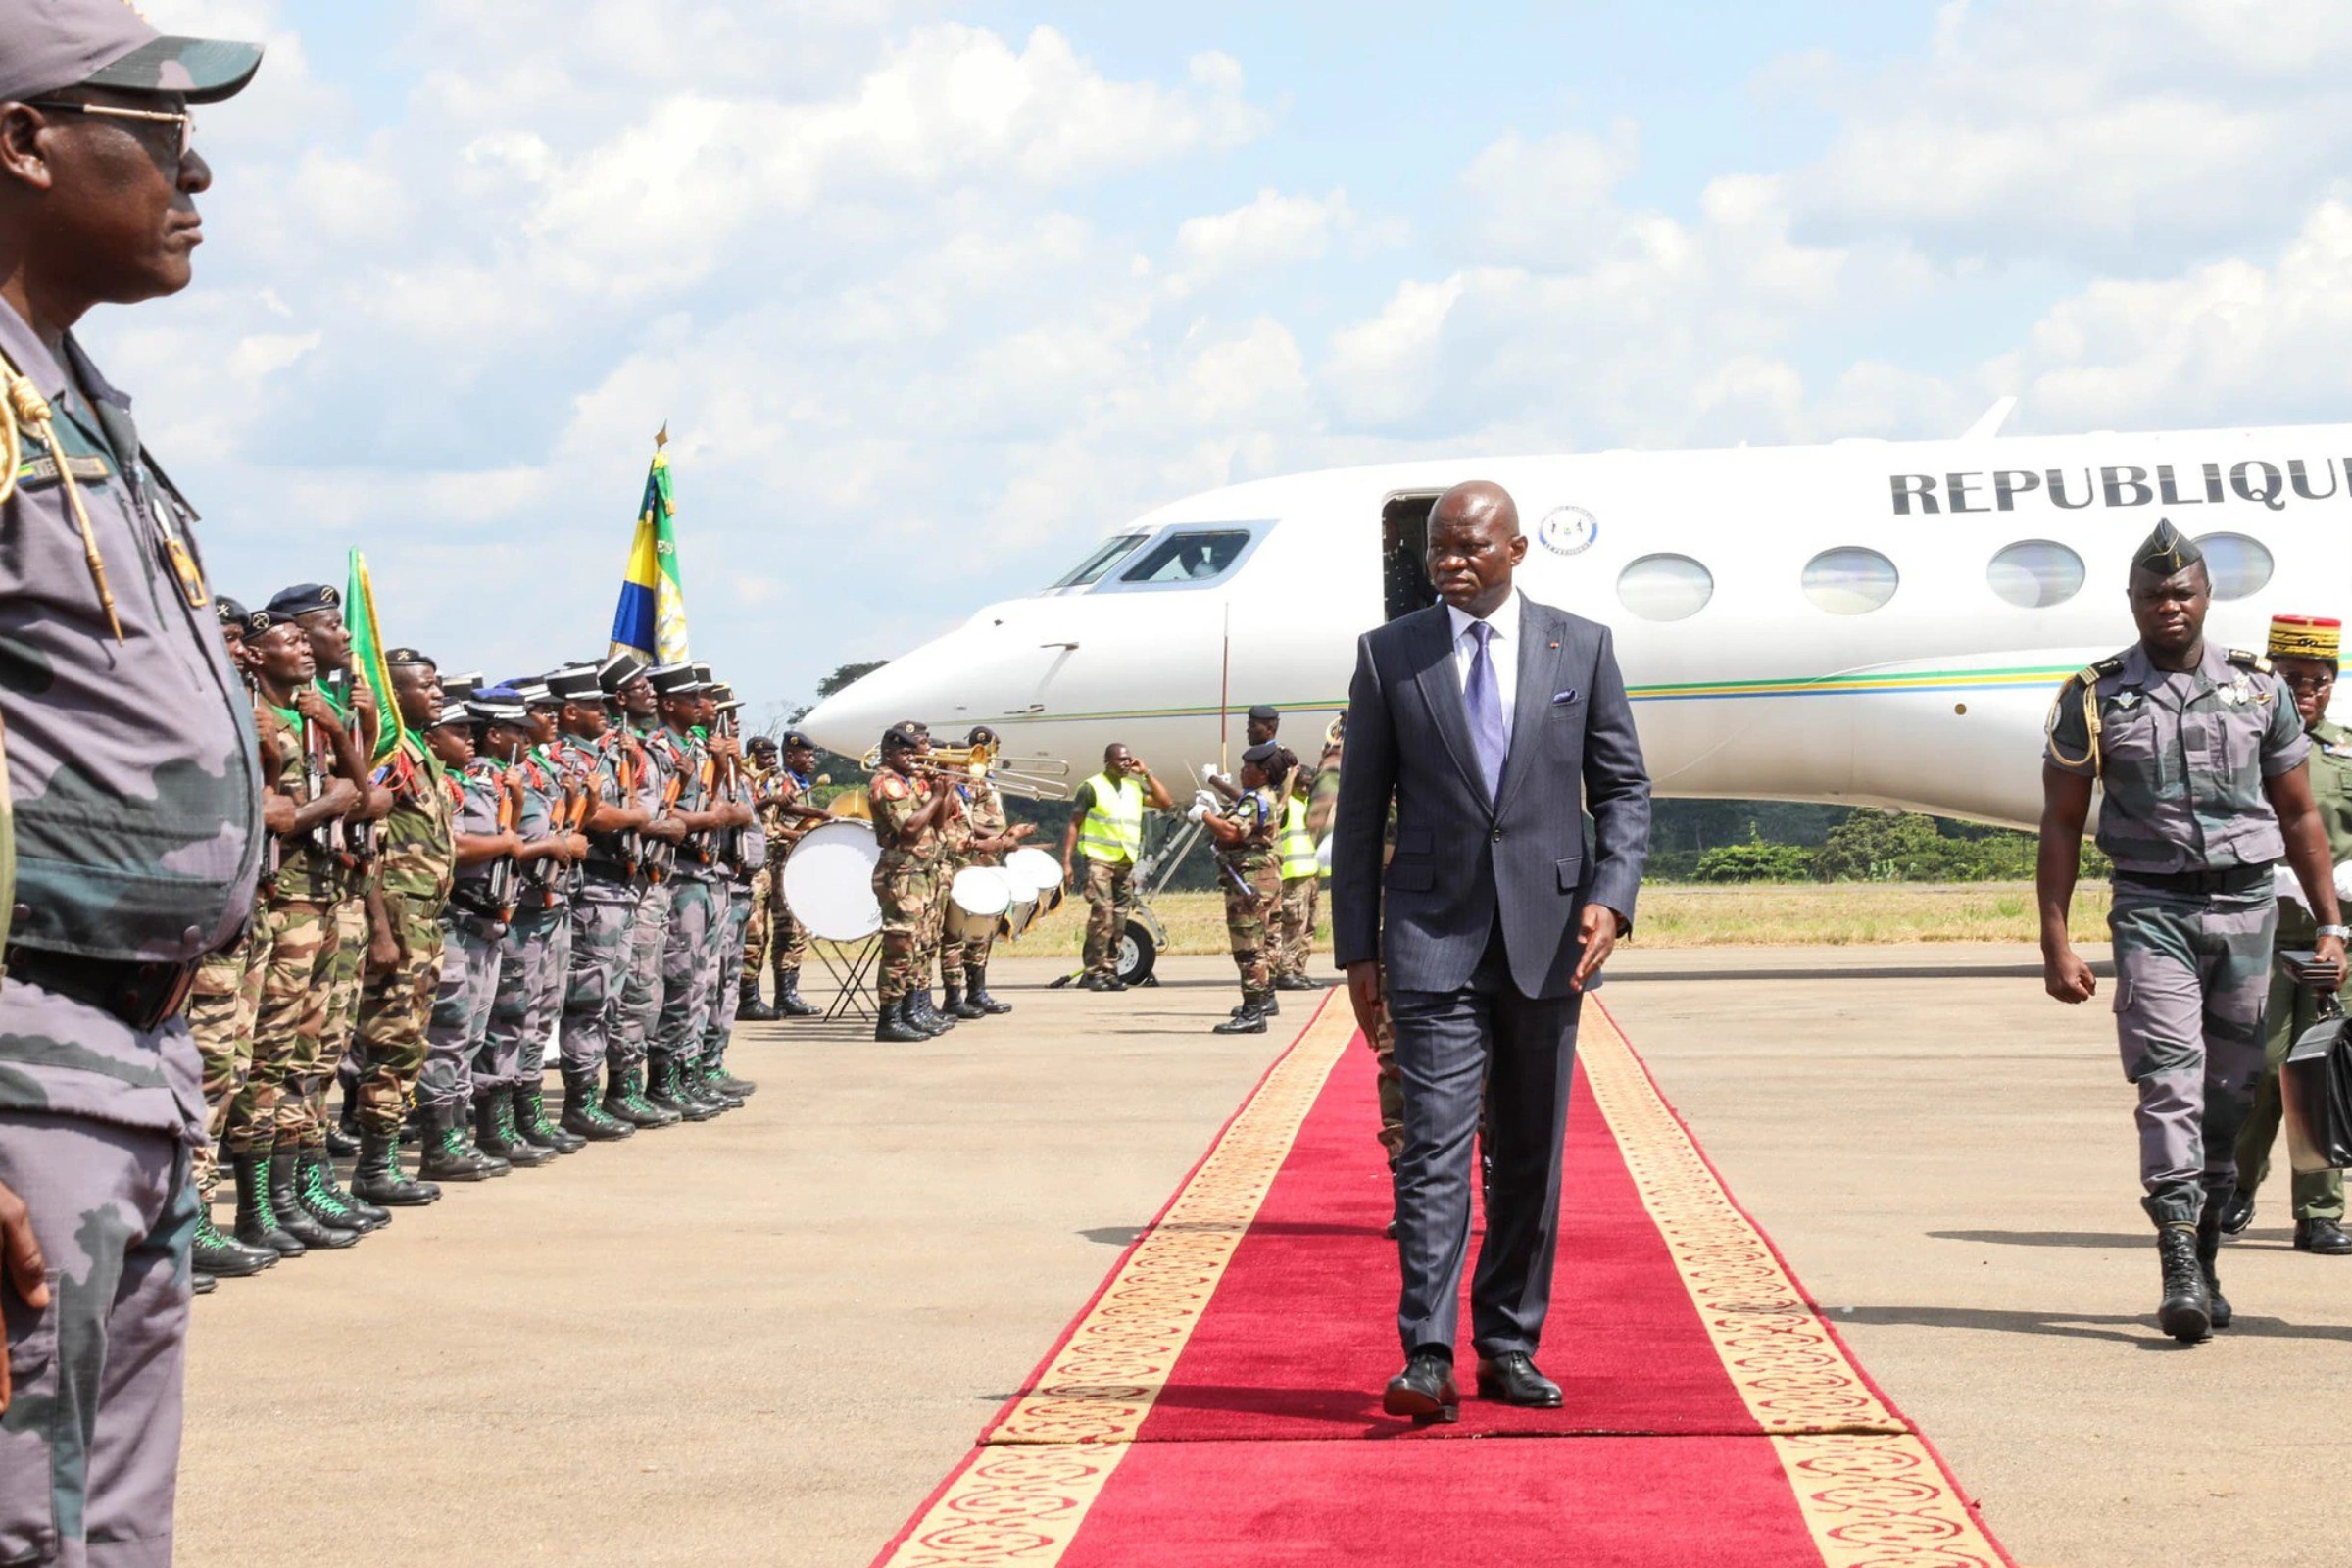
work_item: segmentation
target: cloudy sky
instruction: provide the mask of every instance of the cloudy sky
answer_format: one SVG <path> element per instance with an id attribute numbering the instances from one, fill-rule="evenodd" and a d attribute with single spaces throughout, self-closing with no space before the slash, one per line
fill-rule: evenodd
<path id="1" fill-rule="evenodd" d="M 2014 429 L 2153 428 L 2344 418 L 2352 351 L 2352 7 L 2335 0 L 1672 0 L 1465 6 L 1192 0 L 1181 6 L 733 0 L 143 0 L 161 26 L 269 40 L 257 86 L 202 117 L 201 143 L 217 168 L 197 286 L 173 302 L 94 318 L 84 332 L 199 508 L 219 585 L 256 599 L 294 579 L 339 580 L 348 544 L 369 553 L 391 636 L 498 676 L 602 652 L 654 429 L 671 426 L 693 645 L 766 708 L 804 698 L 836 662 L 898 653 L 985 601 L 1049 581 L 1106 529 L 1150 506 L 1241 478 L 1399 456 L 1955 435 L 2002 394 L 2022 398 Z"/>

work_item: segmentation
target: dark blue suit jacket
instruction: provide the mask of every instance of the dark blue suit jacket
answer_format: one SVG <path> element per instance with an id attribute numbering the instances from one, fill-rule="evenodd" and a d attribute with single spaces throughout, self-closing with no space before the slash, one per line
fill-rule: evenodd
<path id="1" fill-rule="evenodd" d="M 1499 917 L 1513 982 L 1529 998 L 1565 996 L 1581 951 L 1576 921 L 1584 904 L 1598 903 L 1631 920 L 1647 852 L 1650 787 L 1608 628 L 1524 597 L 1511 748 L 1495 801 L 1487 798 L 1453 662 L 1450 618 L 1441 603 L 1362 635 L 1350 692 L 1333 846 L 1333 909 L 1338 963 L 1384 958 L 1391 989 L 1448 992 L 1468 983 Z M 1395 853 L 1383 872 L 1385 827 L 1392 799 L 1397 811 Z M 1582 813 L 1595 821 L 1594 849 L 1588 859 Z"/>

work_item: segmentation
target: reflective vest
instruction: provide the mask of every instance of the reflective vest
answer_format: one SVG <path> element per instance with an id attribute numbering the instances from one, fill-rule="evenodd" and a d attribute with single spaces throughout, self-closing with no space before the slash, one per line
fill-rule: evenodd
<path id="1" fill-rule="evenodd" d="M 1141 852 L 1145 793 L 1142 781 L 1128 776 L 1113 780 L 1105 771 L 1088 780 L 1093 802 L 1082 825 L 1077 848 L 1088 859 L 1108 864 L 1132 863 Z"/>
<path id="2" fill-rule="evenodd" d="M 1316 841 L 1307 824 L 1307 802 L 1293 795 L 1285 798 L 1279 843 L 1282 862 L 1281 875 L 1285 881 L 1317 877 L 1321 874 Z"/>

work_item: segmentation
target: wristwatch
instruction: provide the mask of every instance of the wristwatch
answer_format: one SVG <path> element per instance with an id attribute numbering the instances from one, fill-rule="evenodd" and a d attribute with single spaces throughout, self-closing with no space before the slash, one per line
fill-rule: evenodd
<path id="1" fill-rule="evenodd" d="M 2352 942 L 2352 926 L 2334 924 L 2318 926 L 2316 932 L 2319 937 L 2333 937 L 2342 941 Z"/>

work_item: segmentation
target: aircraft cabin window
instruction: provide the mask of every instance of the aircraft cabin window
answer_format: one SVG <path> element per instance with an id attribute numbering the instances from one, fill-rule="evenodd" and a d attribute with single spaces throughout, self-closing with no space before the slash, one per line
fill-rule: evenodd
<path id="1" fill-rule="evenodd" d="M 2202 535 L 2195 541 L 2205 557 L 2214 601 L 2242 600 L 2259 592 L 2270 583 L 2275 571 L 2274 558 L 2265 546 L 2247 535 L 2227 532 Z"/>
<path id="2" fill-rule="evenodd" d="M 1996 553 L 1987 566 L 1987 580 L 1995 595 L 2011 605 L 2029 609 L 2050 608 L 2071 600 L 2082 587 L 2086 574 L 2082 559 L 2069 547 L 2046 539 L 2015 542 Z"/>
<path id="3" fill-rule="evenodd" d="M 1150 536 L 1145 533 L 1132 533 L 1107 540 L 1091 553 L 1075 570 L 1052 585 L 1055 589 L 1090 585 L 1102 577 Z"/>
<path id="4" fill-rule="evenodd" d="M 1617 581 L 1618 597 L 1626 609 L 1642 618 L 1656 621 L 1677 621 L 1693 615 L 1710 601 L 1714 585 L 1710 571 L 1695 560 L 1675 554 L 1656 554 L 1638 559 L 1624 568 Z"/>
<path id="5" fill-rule="evenodd" d="M 1172 530 L 1119 576 L 1120 584 L 1169 586 L 1206 583 L 1224 575 L 1239 560 L 1251 542 L 1251 532 L 1245 528 L 1206 528 Z"/>
<path id="6" fill-rule="evenodd" d="M 1899 585 L 1899 573 L 1891 561 L 1875 551 L 1859 547 L 1838 547 L 1818 554 L 1804 566 L 1801 579 L 1804 593 L 1817 607 L 1829 612 L 1847 615 L 1867 613 L 1884 606 L 1892 598 Z"/>

